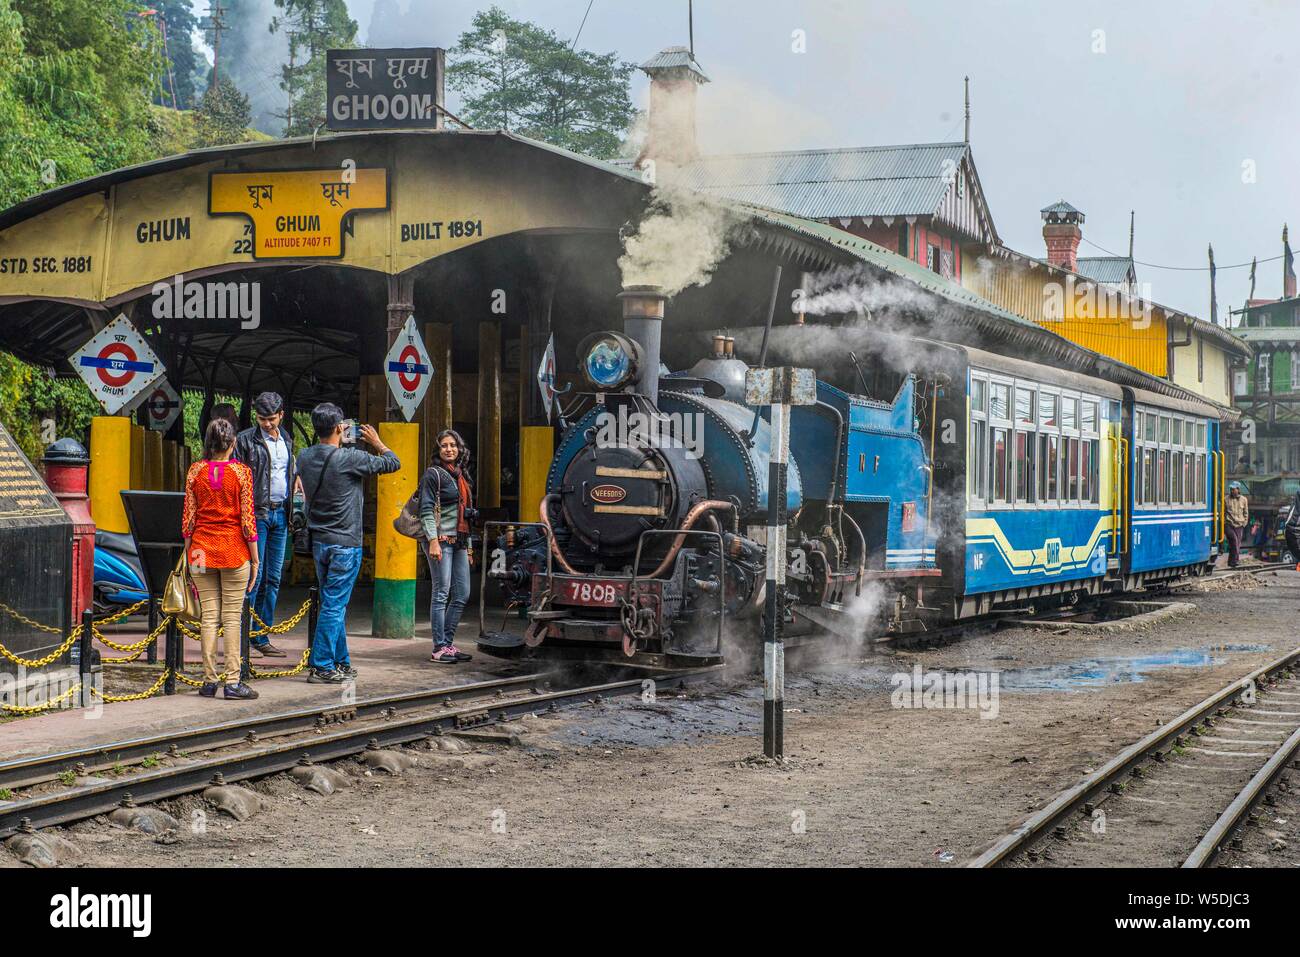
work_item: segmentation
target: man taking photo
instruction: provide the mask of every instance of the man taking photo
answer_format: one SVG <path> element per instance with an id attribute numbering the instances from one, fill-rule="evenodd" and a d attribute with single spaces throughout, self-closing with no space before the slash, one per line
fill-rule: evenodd
<path id="1" fill-rule="evenodd" d="M 257 425 L 238 433 L 234 457 L 248 466 L 253 474 L 254 503 L 258 537 L 260 577 L 249 597 L 254 611 L 267 628 L 273 626 L 290 523 L 289 518 L 296 475 L 291 429 L 280 429 L 285 416 L 283 399 L 276 392 L 263 392 L 253 401 Z M 274 646 L 266 635 L 250 638 L 250 657 L 285 657 L 285 652 Z M 254 621 L 254 631 L 260 627 Z"/>
<path id="2" fill-rule="evenodd" d="M 359 437 L 375 451 L 373 455 L 343 444 L 344 413 L 335 403 L 321 403 L 311 413 L 317 443 L 299 454 L 297 464 L 304 492 L 308 532 L 317 573 L 320 607 L 310 659 L 308 682 L 340 684 L 358 674 L 351 664 L 346 638 L 346 611 L 362 562 L 363 485 L 368 476 L 395 472 L 402 466 L 397 456 L 383 444 L 373 426 L 360 425 Z"/>

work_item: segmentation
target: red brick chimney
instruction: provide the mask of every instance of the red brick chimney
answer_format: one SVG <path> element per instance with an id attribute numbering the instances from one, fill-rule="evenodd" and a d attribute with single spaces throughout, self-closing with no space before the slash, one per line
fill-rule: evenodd
<path id="1" fill-rule="evenodd" d="M 695 106 L 697 86 L 710 81 L 693 55 L 686 47 L 677 46 L 664 49 L 639 67 L 650 77 L 650 101 L 646 141 L 638 160 L 638 165 L 647 158 L 655 161 L 681 164 L 693 161 L 699 154 L 696 138 Z"/>
<path id="2" fill-rule="evenodd" d="M 1077 254 L 1082 235 L 1081 226 L 1085 219 L 1084 213 L 1063 200 L 1040 211 L 1044 223 L 1043 234 L 1047 251 L 1047 260 L 1050 264 L 1077 273 Z"/>

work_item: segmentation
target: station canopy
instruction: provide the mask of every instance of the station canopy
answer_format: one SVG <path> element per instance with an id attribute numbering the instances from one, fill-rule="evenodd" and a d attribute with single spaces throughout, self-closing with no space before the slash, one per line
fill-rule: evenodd
<path id="1" fill-rule="evenodd" d="M 655 194 L 639 173 L 501 131 L 431 130 L 346 133 L 201 150 L 123 169 L 41 193 L 0 213 L 0 347 L 63 375 L 71 372 L 67 357 L 121 312 L 126 314 L 166 363 L 174 386 L 246 396 L 274 388 L 299 409 L 353 392 L 360 375 L 381 372 L 393 310 L 414 311 L 417 321 L 451 323 L 456 364 L 473 369 L 480 321 L 539 322 L 553 333 L 562 371 L 582 336 L 620 323 L 616 297 L 624 282 L 618 263 L 626 233 L 636 228 Z M 670 301 L 663 350 L 668 363 L 683 367 L 710 330 L 760 326 L 767 315 L 775 266 L 783 267 L 776 322 L 793 321 L 789 305 L 804 275 L 851 264 L 869 282 L 904 282 L 922 294 L 909 309 L 912 330 L 925 334 L 928 313 L 944 311 L 946 328 L 982 348 L 1001 342 L 1021 353 L 1085 364 L 1101 358 L 896 255 L 827 225 L 748 205 L 725 203 L 739 222 L 705 284 L 689 286 Z M 682 227 L 682 244 L 693 242 L 691 229 Z"/>

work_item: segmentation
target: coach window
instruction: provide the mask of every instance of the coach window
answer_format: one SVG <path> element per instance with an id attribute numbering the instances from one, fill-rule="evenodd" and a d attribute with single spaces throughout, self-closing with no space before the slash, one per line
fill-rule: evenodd
<path id="1" fill-rule="evenodd" d="M 1197 423 L 1196 430 L 1197 439 L 1196 444 L 1197 449 L 1196 462 L 1196 493 L 1198 503 L 1203 505 L 1207 502 L 1206 493 L 1207 476 L 1206 471 L 1206 423 Z"/>
<path id="2" fill-rule="evenodd" d="M 1059 416 L 1060 396 L 1040 389 L 1038 400 L 1038 410 L 1039 450 L 1038 501 L 1042 504 L 1056 504 L 1058 497 L 1059 451 Z"/>
<path id="3" fill-rule="evenodd" d="M 1035 501 L 1036 444 L 1035 429 L 1035 390 L 1030 387 L 1017 385 L 1015 392 L 1015 448 L 1016 502 L 1028 504 Z"/>
<path id="4" fill-rule="evenodd" d="M 989 498 L 991 503 L 1004 504 L 1008 502 L 1011 466 L 1010 429 L 1011 422 L 1010 417 L 1011 386 L 1009 382 L 990 381 L 990 460 L 991 468 Z"/>
<path id="5" fill-rule="evenodd" d="M 1184 454 L 1182 447 L 1183 441 L 1183 420 L 1175 415 L 1171 420 L 1171 433 L 1170 437 L 1171 449 L 1171 504 L 1178 505 L 1184 503 L 1184 470 L 1183 466 Z"/>
<path id="6" fill-rule="evenodd" d="M 1081 430 L 1082 434 L 1081 455 L 1081 500 L 1085 503 L 1099 503 L 1099 435 L 1098 404 L 1095 400 L 1084 399 L 1081 403 Z"/>
<path id="7" fill-rule="evenodd" d="M 986 497 L 986 491 L 988 471 L 988 439 L 987 422 L 988 400 L 988 384 L 985 379 L 972 375 L 971 384 L 971 404 L 970 447 L 968 468 L 969 482 L 969 493 L 973 500 L 983 502 Z"/>
<path id="8" fill-rule="evenodd" d="M 1062 457 L 1061 496 L 1063 500 L 1076 505 L 1079 499 L 1080 441 L 1078 434 L 1079 419 L 1078 414 L 1079 401 L 1077 397 L 1063 395 L 1061 405 Z"/>
<path id="9" fill-rule="evenodd" d="M 1169 472 L 1169 416 L 1163 414 L 1160 418 L 1160 457 L 1156 461 L 1156 495 L 1162 506 L 1170 504 L 1169 492 L 1173 487 L 1173 478 Z"/>
<path id="10" fill-rule="evenodd" d="M 1134 410 L 1133 439 L 1132 447 L 1135 473 L 1132 481 L 1134 501 L 1135 505 L 1141 505 L 1145 502 L 1143 484 L 1142 480 L 1143 456 L 1142 436 L 1145 413 L 1140 410 Z"/>
<path id="11" fill-rule="evenodd" d="M 1144 446 L 1142 463 L 1144 492 L 1143 500 L 1146 505 L 1153 506 L 1158 502 L 1157 490 L 1158 486 L 1157 468 L 1158 454 L 1157 441 L 1159 416 L 1150 410 L 1145 410 L 1143 414 L 1143 437 Z"/>

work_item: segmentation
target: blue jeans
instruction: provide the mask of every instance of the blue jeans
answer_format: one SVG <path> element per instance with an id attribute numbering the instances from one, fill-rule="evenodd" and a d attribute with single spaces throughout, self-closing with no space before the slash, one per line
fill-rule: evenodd
<path id="1" fill-rule="evenodd" d="M 329 670 L 350 664 L 345 625 L 347 607 L 362 563 L 362 548 L 322 543 L 315 543 L 313 550 L 320 596 L 320 607 L 309 664 L 314 668 Z"/>
<path id="2" fill-rule="evenodd" d="M 454 644 L 455 634 L 470 593 L 470 571 L 467 547 L 458 547 L 444 543 L 441 547 L 441 559 L 436 561 L 428 556 L 432 589 L 430 612 L 431 629 L 435 650 Z"/>
<path id="3" fill-rule="evenodd" d="M 285 509 L 282 504 L 279 508 L 269 508 L 266 518 L 257 521 L 259 561 L 259 578 L 253 593 L 250 597 L 256 614 L 269 626 L 275 624 L 274 617 L 280 585 L 288 534 L 288 523 Z M 252 639 L 252 644 L 260 646 L 269 643 L 269 636 Z"/>

